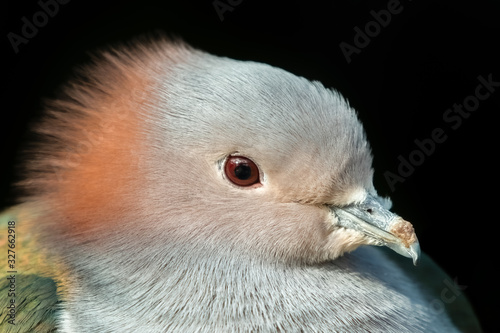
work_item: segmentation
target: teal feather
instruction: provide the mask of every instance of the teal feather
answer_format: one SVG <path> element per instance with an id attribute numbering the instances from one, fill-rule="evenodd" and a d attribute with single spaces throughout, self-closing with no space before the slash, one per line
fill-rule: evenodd
<path id="1" fill-rule="evenodd" d="M 2 315 L 0 323 L 0 331 L 6 333 L 24 333 L 30 332 L 43 333 L 56 332 L 56 314 L 58 310 L 60 302 L 58 298 L 56 284 L 54 280 L 32 274 L 27 275 L 19 274 L 15 274 L 16 284 L 15 300 L 16 310 L 14 321 L 15 325 L 12 324 L 11 317 L 8 312 L 8 307 L 12 297 L 8 297 L 10 282 L 5 276 L 1 281 L 0 286 L 0 306 L 2 310 Z"/>

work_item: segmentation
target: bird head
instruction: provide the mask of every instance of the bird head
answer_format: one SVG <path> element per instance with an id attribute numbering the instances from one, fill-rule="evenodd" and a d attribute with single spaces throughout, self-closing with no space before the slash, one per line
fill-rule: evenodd
<path id="1" fill-rule="evenodd" d="M 390 211 L 390 201 L 378 196 L 373 184 L 372 156 L 363 128 L 355 112 L 338 92 L 269 65 L 214 56 L 191 48 L 182 43 L 160 40 L 103 52 L 92 64 L 82 69 L 80 78 L 66 87 L 60 98 L 48 104 L 47 119 L 36 129 L 47 138 L 36 149 L 37 157 L 31 165 L 28 186 L 48 217 L 42 229 L 67 262 L 102 269 L 112 261 L 137 270 L 141 267 L 164 267 L 169 261 L 189 257 L 205 258 L 248 257 L 277 262 L 315 264 L 332 260 L 362 245 L 387 246 L 416 262 L 419 254 L 418 242 L 411 224 Z"/>

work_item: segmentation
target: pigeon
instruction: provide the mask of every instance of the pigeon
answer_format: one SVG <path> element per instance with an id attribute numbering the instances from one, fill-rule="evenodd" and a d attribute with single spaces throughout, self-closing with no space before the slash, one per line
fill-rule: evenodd
<path id="1" fill-rule="evenodd" d="M 16 186 L 24 192 L 17 205 L 1 214 L 2 233 L 0 243 L 16 254 L 0 287 L 3 313 L 0 324 L 3 332 L 439 332 L 480 331 L 480 325 L 464 295 L 444 303 L 442 295 L 456 290 L 444 289 L 453 281 L 421 250 L 412 224 L 390 210 L 391 200 L 378 195 L 373 183 L 372 153 L 362 125 L 356 113 L 338 91 L 266 64 L 231 59 L 206 53 L 176 39 L 157 37 L 138 39 L 100 51 L 63 86 L 56 98 L 46 101 L 44 117 L 32 126 L 37 138 L 24 154 L 23 180 Z"/>

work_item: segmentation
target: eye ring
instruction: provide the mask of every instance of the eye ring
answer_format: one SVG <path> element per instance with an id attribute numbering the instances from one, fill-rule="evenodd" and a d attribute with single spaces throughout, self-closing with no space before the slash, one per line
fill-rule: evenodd
<path id="1" fill-rule="evenodd" d="M 260 176 L 259 169 L 255 163 L 250 159 L 246 157 L 242 156 L 228 156 L 225 163 L 224 168 L 224 172 L 229 181 L 238 186 L 243 187 L 248 187 L 260 185 Z"/>

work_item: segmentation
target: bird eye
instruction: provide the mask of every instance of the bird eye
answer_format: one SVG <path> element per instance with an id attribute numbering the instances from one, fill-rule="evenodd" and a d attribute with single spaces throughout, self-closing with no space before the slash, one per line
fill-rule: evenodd
<path id="1" fill-rule="evenodd" d="M 245 157 L 241 156 L 229 156 L 225 164 L 224 170 L 227 177 L 231 182 L 238 186 L 247 187 L 255 184 L 260 183 L 259 170 L 256 164 L 251 160 Z"/>

